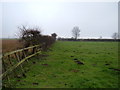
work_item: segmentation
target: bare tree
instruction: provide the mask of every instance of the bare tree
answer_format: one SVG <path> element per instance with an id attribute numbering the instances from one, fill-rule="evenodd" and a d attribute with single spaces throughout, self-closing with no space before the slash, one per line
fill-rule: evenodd
<path id="1" fill-rule="evenodd" d="M 114 39 L 118 39 L 118 33 L 116 31 L 114 34 L 113 32 L 112 38 Z"/>
<path id="2" fill-rule="evenodd" d="M 80 30 L 78 26 L 74 26 L 76 27 L 73 27 L 72 32 L 72 34 L 75 39 L 76 40 L 80 35 Z"/>

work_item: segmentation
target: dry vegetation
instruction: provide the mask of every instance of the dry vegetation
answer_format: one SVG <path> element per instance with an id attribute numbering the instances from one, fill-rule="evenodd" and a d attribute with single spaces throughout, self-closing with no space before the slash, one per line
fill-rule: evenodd
<path id="1" fill-rule="evenodd" d="M 11 51 L 19 49 L 23 47 L 22 43 L 21 43 L 16 39 L 3 39 L 2 42 L 1 46 L 2 44 L 2 53 L 10 52 Z"/>
<path id="2" fill-rule="evenodd" d="M 18 39 L 4 39 L 0 40 L 2 41 L 0 44 L 2 46 L 2 50 L 0 52 L 5 53 L 19 49 L 24 48 L 31 46 L 40 44 L 40 45 L 44 46 L 43 47 L 42 46 L 43 50 L 47 50 L 47 48 L 48 48 L 55 42 L 56 38 L 57 35 L 54 33 L 50 35 L 52 36 L 45 35 L 41 35 L 41 32 L 35 29 L 36 30 L 32 29 L 26 29 L 24 30 L 25 27 L 20 29 L 22 30 L 21 34 L 21 37 Z"/>

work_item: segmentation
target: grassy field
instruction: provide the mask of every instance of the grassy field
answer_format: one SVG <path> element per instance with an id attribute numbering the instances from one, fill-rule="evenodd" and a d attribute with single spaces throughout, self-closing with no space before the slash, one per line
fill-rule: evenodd
<path id="1" fill-rule="evenodd" d="M 25 69 L 29 70 L 26 73 L 26 77 L 16 78 L 12 79 L 11 81 L 12 87 L 21 88 L 118 88 L 118 75 L 120 74 L 120 70 L 118 66 L 118 42 L 81 42 L 57 41 L 47 52 L 43 52 L 41 56 L 45 56 L 41 58 L 37 57 L 35 57 L 31 59 L 28 65 Z"/>

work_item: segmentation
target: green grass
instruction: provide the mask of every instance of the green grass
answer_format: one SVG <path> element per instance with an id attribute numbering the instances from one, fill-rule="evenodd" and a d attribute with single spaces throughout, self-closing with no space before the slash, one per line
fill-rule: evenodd
<path id="1" fill-rule="evenodd" d="M 118 42 L 80 42 L 58 41 L 46 52 L 42 53 L 48 55 L 47 57 L 39 58 L 34 57 L 34 58 L 31 59 L 28 65 L 28 68 L 27 66 L 25 67 L 30 69 L 29 70 L 26 74 L 27 77 L 25 79 L 24 77 L 20 78 L 15 78 L 11 80 L 12 87 L 21 88 L 118 88 L 118 75 L 120 74 L 119 71 L 115 71 L 114 69 L 110 69 L 108 68 L 113 68 L 118 69 Z M 75 58 L 84 63 L 84 65 L 80 65 L 75 62 L 74 60 Z M 37 62 L 34 64 L 32 64 L 33 61 Z M 43 64 L 48 64 L 46 65 L 41 65 Z M 109 64 L 110 65 L 105 65 L 105 64 Z M 73 56 L 75 57 L 70 57 Z"/>

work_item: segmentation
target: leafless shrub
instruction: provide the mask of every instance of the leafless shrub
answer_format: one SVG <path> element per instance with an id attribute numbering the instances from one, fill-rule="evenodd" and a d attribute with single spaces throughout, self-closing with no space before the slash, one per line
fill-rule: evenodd
<path id="1" fill-rule="evenodd" d="M 51 36 L 46 35 L 42 35 L 41 32 L 40 28 L 39 27 L 35 28 L 37 27 L 33 28 L 28 28 L 23 25 L 20 27 L 19 26 L 20 31 L 19 38 L 20 38 L 20 42 L 22 42 L 25 48 L 26 47 L 33 45 L 41 44 L 43 49 L 46 50 L 48 49 L 46 48 L 48 48 L 55 42 L 57 34 L 55 33 L 51 34 Z"/>
<path id="2" fill-rule="evenodd" d="M 21 41 L 24 45 L 24 47 L 29 47 L 27 46 L 33 45 L 40 44 L 39 40 L 41 36 L 41 31 L 39 27 L 33 28 L 28 28 L 23 25 L 20 27 L 18 27 L 20 31 L 19 37 L 20 39 L 20 43 Z"/>

